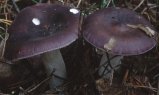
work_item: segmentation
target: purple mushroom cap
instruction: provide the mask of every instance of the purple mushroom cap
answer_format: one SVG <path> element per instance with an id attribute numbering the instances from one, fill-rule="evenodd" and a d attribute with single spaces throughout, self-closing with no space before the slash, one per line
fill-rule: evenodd
<path id="1" fill-rule="evenodd" d="M 8 31 L 9 35 L 9 37 L 6 44 L 6 48 L 5 52 L 4 57 L 9 60 L 17 60 L 26 58 L 30 57 L 47 52 L 57 49 L 59 49 L 68 45 L 75 41 L 78 37 L 79 19 L 80 14 L 79 14 L 78 10 L 74 9 L 78 12 L 74 13 L 69 10 L 72 8 L 65 6 L 61 5 L 43 4 L 36 4 L 38 5 L 31 6 L 24 9 L 20 12 L 13 23 L 10 27 Z"/>
<path id="2" fill-rule="evenodd" d="M 111 8 L 107 8 L 99 10 L 92 14 L 88 16 L 84 22 L 82 30 L 82 32 L 84 39 L 96 47 L 100 49 L 116 55 L 135 55 L 142 54 L 152 49 L 156 44 L 155 35 L 151 37 L 145 33 L 142 29 L 137 28 L 133 28 L 127 25 L 145 25 L 143 26 L 148 27 L 153 30 L 154 30 L 154 27 L 150 24 L 151 23 L 139 15 L 135 12 L 128 9 L 122 8 L 117 8 L 109 7 Z"/>

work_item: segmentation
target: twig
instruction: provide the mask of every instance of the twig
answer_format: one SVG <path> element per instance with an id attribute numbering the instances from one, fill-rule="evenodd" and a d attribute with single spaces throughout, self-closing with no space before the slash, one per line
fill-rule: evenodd
<path id="1" fill-rule="evenodd" d="M 139 86 L 140 85 L 144 86 L 144 84 L 139 80 L 135 77 L 132 78 L 136 81 L 136 82 Z"/>
<path id="2" fill-rule="evenodd" d="M 45 79 L 35 86 L 31 89 L 27 91 L 29 93 L 35 90 L 39 87 L 44 83 L 48 81 L 50 78 L 51 80 L 52 75 L 51 75 Z"/>
<path id="3" fill-rule="evenodd" d="M 109 3 L 113 0 L 109 0 L 106 6 L 106 8 L 111 4 Z"/>
<path id="4" fill-rule="evenodd" d="M 19 87 L 20 91 L 23 91 L 21 92 L 25 94 L 23 95 L 27 95 L 30 94 L 21 87 Z"/>
<path id="5" fill-rule="evenodd" d="M 32 92 L 42 85 L 42 84 L 46 82 L 52 78 L 54 72 L 55 72 L 54 68 L 52 72 L 52 73 L 45 79 L 38 84 L 32 88 L 30 89 L 26 89 L 25 92 L 30 93 Z"/>
<path id="6" fill-rule="evenodd" d="M 66 79 L 55 74 L 54 75 L 55 69 L 54 67 L 53 70 L 50 75 L 51 76 L 53 76 L 62 80 L 67 81 L 67 79 Z"/>
<path id="7" fill-rule="evenodd" d="M 6 23 L 5 28 L 6 26 L 5 33 L 5 38 L 3 39 L 1 45 L 2 43 L 2 48 L 1 52 L 0 57 L 2 60 L 4 53 L 6 44 L 7 38 L 8 40 L 9 34 L 7 32 L 8 25 Z M 9 21 L 7 17 L 7 13 L 5 8 L 4 10 L 5 15 L 5 19 L 2 19 L 0 20 Z M 7 0 L 6 0 L 6 4 L 4 5 L 7 5 Z"/>
<path id="8" fill-rule="evenodd" d="M 114 70 L 114 69 L 111 64 L 109 55 L 106 51 L 107 61 L 108 59 L 108 64 L 110 67 L 110 68 Z M 103 76 L 104 75 L 107 68 L 105 67 L 103 71 L 101 76 Z"/>
<path id="9" fill-rule="evenodd" d="M 20 10 L 15 1 L 16 0 L 12 0 L 13 5 L 18 13 L 20 12 Z"/>
<path id="10" fill-rule="evenodd" d="M 123 84 L 126 84 L 126 82 L 129 72 L 129 70 L 127 69 L 123 79 Z"/>
<path id="11" fill-rule="evenodd" d="M 141 12 L 142 16 L 148 8 L 146 8 L 148 7 L 144 8 Z"/>
<path id="12" fill-rule="evenodd" d="M 5 28 L 4 28 L 0 26 L 0 29 L 4 31 L 5 31 Z"/>
<path id="13" fill-rule="evenodd" d="M 10 61 L 8 62 L 0 59 L 0 63 L 11 64 L 12 64 Z"/>
<path id="14" fill-rule="evenodd" d="M 0 19 L 0 22 L 5 23 L 3 24 L 11 25 L 12 21 L 5 19 Z"/>
<path id="15" fill-rule="evenodd" d="M 107 61 L 105 62 L 109 63 L 105 66 L 104 67 L 105 67 L 103 71 L 101 76 L 104 76 L 105 72 L 106 71 L 108 66 L 112 69 L 110 70 L 116 71 L 115 68 L 115 67 L 119 66 L 118 65 L 114 67 L 112 66 L 111 61 L 111 60 L 117 56 L 112 57 L 112 59 L 110 57 L 108 53 L 106 51 Z M 105 65 L 105 63 L 103 64 Z"/>
<path id="16" fill-rule="evenodd" d="M 159 77 L 159 74 L 157 74 L 152 78 L 155 79 Z"/>
<path id="17" fill-rule="evenodd" d="M 130 84 L 126 84 L 125 86 L 129 87 L 138 88 L 142 88 L 151 90 L 155 92 L 157 92 L 157 88 L 156 88 L 145 86 L 134 85 Z"/>
<path id="18" fill-rule="evenodd" d="M 54 74 L 55 70 L 53 68 L 53 70 L 49 77 L 48 77 L 35 86 L 31 89 L 27 90 L 25 90 L 29 93 L 33 92 L 35 90 L 43 84 L 52 78 L 52 76 L 56 77 L 62 80 L 66 80 L 66 79 L 61 77 Z"/>
<path id="19" fill-rule="evenodd" d="M 134 11 L 138 9 L 144 2 L 146 0 L 142 0 L 133 10 Z"/>
<path id="20" fill-rule="evenodd" d="M 76 5 L 77 9 L 80 5 L 82 0 L 79 0 L 77 6 Z"/>
<path id="21" fill-rule="evenodd" d="M 103 64 L 101 65 L 94 71 L 97 72 L 100 68 L 104 67 L 107 67 L 108 65 L 107 66 L 108 60 Z M 117 55 L 114 56 L 110 58 L 109 59 L 112 60 L 117 57 L 119 56 Z"/>
<path id="22" fill-rule="evenodd" d="M 66 81 L 68 80 L 64 78 L 57 75 L 53 74 L 53 76 L 62 80 Z"/>
<path id="23" fill-rule="evenodd" d="M 3 43 L 2 51 L 2 55 L 1 53 L 0 58 L 3 58 L 5 50 L 6 42 L 9 36 L 9 35 L 6 31 L 5 35 L 5 39 L 4 37 L 3 41 L 2 45 Z"/>

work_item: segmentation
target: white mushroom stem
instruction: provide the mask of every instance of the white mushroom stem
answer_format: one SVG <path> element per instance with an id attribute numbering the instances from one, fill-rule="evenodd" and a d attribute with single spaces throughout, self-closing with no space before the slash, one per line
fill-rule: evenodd
<path id="1" fill-rule="evenodd" d="M 62 56 L 60 52 L 60 50 L 56 50 L 42 54 L 42 58 L 46 71 L 48 76 L 51 75 L 52 71 L 53 72 L 54 69 L 56 71 L 52 74 L 54 74 L 58 76 L 64 78 L 66 78 L 66 69 L 64 61 Z M 52 78 L 50 80 L 50 89 L 54 89 L 61 85 L 63 82 L 63 80 L 58 78 L 54 76 L 52 76 Z"/>
<path id="2" fill-rule="evenodd" d="M 112 57 L 114 56 L 112 55 L 108 55 L 110 56 L 110 63 L 112 67 L 112 68 L 110 66 L 107 67 L 106 70 L 105 69 L 105 67 L 109 64 L 105 62 L 109 61 L 108 60 L 107 56 L 105 55 L 107 54 L 103 54 L 103 55 L 100 62 L 100 67 L 98 73 L 101 77 L 102 74 L 104 75 L 102 76 L 102 77 L 107 79 L 111 79 L 110 78 L 112 74 L 111 73 L 113 69 L 111 69 L 114 68 L 114 70 L 120 69 L 119 68 L 118 64 L 119 66 L 121 63 L 121 59 L 124 57 L 122 56 L 117 56 L 112 59 L 111 58 Z M 103 74 L 103 73 L 103 71 L 105 73 Z M 104 70 L 106 71 L 105 72 L 104 71 Z"/>

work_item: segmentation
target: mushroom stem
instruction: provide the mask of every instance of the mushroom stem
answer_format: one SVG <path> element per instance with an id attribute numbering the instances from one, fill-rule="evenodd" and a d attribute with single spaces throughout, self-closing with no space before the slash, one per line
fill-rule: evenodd
<path id="1" fill-rule="evenodd" d="M 101 59 L 100 63 L 100 67 L 98 73 L 101 77 L 109 79 L 111 76 L 111 74 L 112 70 L 116 70 L 120 68 L 118 67 L 121 63 L 121 58 L 122 60 L 123 56 L 117 56 L 113 57 L 115 56 L 109 54 L 109 56 L 108 56 L 104 53 Z M 110 57 L 110 58 L 107 57 L 111 56 Z M 109 62 L 111 63 L 108 63 Z"/>
<path id="2" fill-rule="evenodd" d="M 53 71 L 54 69 L 55 71 L 53 74 L 63 78 L 66 78 L 66 69 L 64 61 L 59 49 L 58 50 L 54 50 L 49 52 L 47 52 L 43 54 L 42 53 L 42 58 L 46 71 L 47 75 L 49 76 Z M 54 76 L 52 76 L 51 80 L 50 78 L 50 82 L 49 86 L 50 84 L 50 89 L 54 89 L 61 85 L 63 82 L 63 80 L 58 78 Z"/>

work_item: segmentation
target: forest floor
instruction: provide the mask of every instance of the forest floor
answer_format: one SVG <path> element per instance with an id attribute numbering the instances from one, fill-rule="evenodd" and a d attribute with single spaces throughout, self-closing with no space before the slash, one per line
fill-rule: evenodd
<path id="1" fill-rule="evenodd" d="M 30 59 L 20 61 L 21 65 L 16 64 L 15 66 L 5 65 L 2 62 L 0 65 L 0 95 L 60 95 L 57 93 L 62 92 L 66 95 L 159 95 L 159 52 L 158 45 L 154 48 L 148 52 L 144 54 L 135 56 L 127 56 L 122 59 L 122 64 L 120 65 L 120 69 L 116 71 L 110 72 L 111 76 L 108 80 L 98 75 L 99 64 L 101 59 L 102 55 L 97 52 L 95 47 L 86 42 L 81 38 L 80 38 L 69 46 L 61 49 L 63 57 L 66 63 L 67 70 L 68 76 L 67 80 L 65 80 L 64 84 L 55 91 L 50 91 L 48 85 L 48 81 L 51 77 L 46 77 L 42 66 L 38 66 L 34 72 L 34 73 L 38 73 L 35 78 L 34 74 L 30 75 L 30 71 L 24 67 L 30 67 L 25 63 L 30 64 L 30 62 L 35 63 Z M 7 31 L 9 27 L 12 23 L 15 18 L 22 9 L 40 2 L 45 3 L 52 3 L 61 4 L 73 7 L 77 7 L 81 11 L 81 15 L 82 15 L 84 19 L 88 15 L 102 8 L 111 7 L 121 7 L 130 9 L 136 12 L 144 17 L 149 21 L 150 21 L 157 31 L 159 31 L 159 0 L 0 0 L 0 32 L 1 36 L 0 37 L 1 41 L 0 48 L 1 55 L 3 55 L 4 48 L 5 46 L 5 42 L 7 38 Z M 11 68 L 15 69 L 20 68 L 20 70 L 15 71 L 11 77 L 5 77 L 8 75 L 13 73 L 7 68 Z M 20 79 L 15 78 L 14 74 L 17 76 L 24 77 Z M 24 72 L 20 74 L 19 72 Z M 17 75 L 14 73 L 19 73 Z M 5 72 L 5 76 L 4 73 L 1 72 Z"/>

